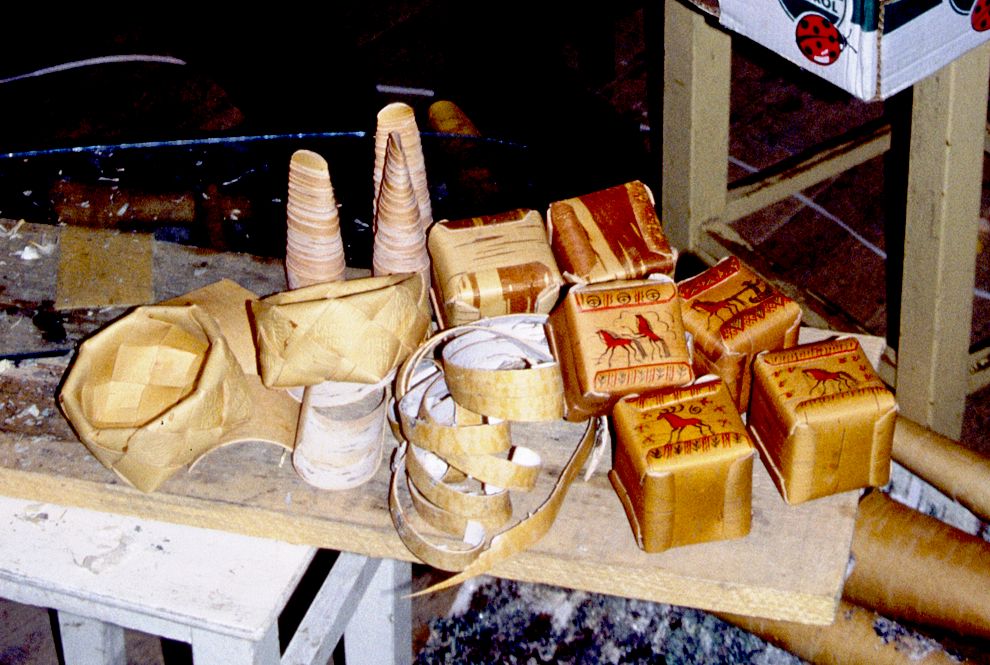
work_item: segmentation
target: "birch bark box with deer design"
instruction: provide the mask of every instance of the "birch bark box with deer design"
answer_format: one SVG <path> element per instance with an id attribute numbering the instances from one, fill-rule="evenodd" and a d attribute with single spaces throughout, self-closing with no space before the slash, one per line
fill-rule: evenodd
<path id="1" fill-rule="evenodd" d="M 723 378 L 739 412 L 748 408 L 751 380 L 750 364 L 758 352 L 791 347 L 797 343 L 801 314 L 800 306 L 757 275 L 736 257 L 730 256 L 698 275 L 677 284 L 683 303 L 683 321 L 686 330 L 694 336 L 694 370 L 699 375 L 711 373 Z"/>
<path id="2" fill-rule="evenodd" d="M 897 409 L 894 397 L 877 375 L 856 339 L 847 338 L 803 345 L 781 351 L 760 354 L 753 363 L 753 392 L 748 424 L 767 470 L 787 503 L 795 504 L 815 498 L 864 487 L 885 485 L 889 479 L 891 450 Z"/>
<path id="3" fill-rule="evenodd" d="M 602 284 L 573 286 L 549 318 L 549 337 L 564 378 L 566 419 L 574 421 L 607 414 L 620 396 L 652 388 L 687 385 L 694 377 L 685 337 L 676 285 L 668 279 L 619 281 Z"/>
<path id="4" fill-rule="evenodd" d="M 518 313 L 548 313 L 557 301 L 563 281 L 548 241 L 546 227 L 540 214 L 533 210 L 519 209 L 502 213 L 451 221 L 443 219 L 430 229 L 428 247 L 432 262 L 435 309 L 445 328 L 493 316 Z"/>
<path id="5" fill-rule="evenodd" d="M 638 543 L 646 552 L 656 552 L 683 545 L 742 537 L 749 533 L 751 522 L 753 445 L 723 382 L 715 376 L 686 387 L 661 389 L 621 398 L 613 410 L 616 444 L 610 480 L 622 503 Z"/>

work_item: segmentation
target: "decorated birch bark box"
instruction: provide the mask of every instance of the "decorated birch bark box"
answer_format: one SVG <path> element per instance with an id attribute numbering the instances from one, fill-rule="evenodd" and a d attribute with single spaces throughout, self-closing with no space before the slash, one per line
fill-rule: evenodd
<path id="1" fill-rule="evenodd" d="M 682 302 L 683 319 L 686 330 L 694 336 L 694 364 L 697 375 L 715 373 L 724 380 L 738 410 L 745 411 L 748 405 L 751 380 L 750 365 L 757 352 L 789 347 L 796 344 L 801 317 L 799 305 L 759 277 L 736 257 L 730 256 L 699 275 L 680 282 L 678 286 Z"/>
<path id="2" fill-rule="evenodd" d="M 622 185 L 552 203 L 548 211 L 547 222 L 551 246 L 565 280 L 572 283 L 597 283 L 615 280 L 643 278 L 651 274 L 672 275 L 676 256 L 664 234 L 654 204 L 652 193 L 642 182 L 633 181 Z"/>
<path id="3" fill-rule="evenodd" d="M 450 327 L 493 316 L 517 313 L 548 313 L 556 302 L 563 281 L 548 242 L 546 228 L 538 211 L 520 209 L 498 214 L 452 221 L 444 220 L 434 225 L 429 234 L 428 247 L 432 262 L 434 304 L 443 327 Z"/>
<path id="4" fill-rule="evenodd" d="M 784 350 L 759 354 L 753 364 L 754 383 L 748 423 L 765 465 L 784 499 L 791 504 L 854 489 L 885 484 L 889 480 L 891 451 L 896 414 L 894 397 L 877 376 L 856 339 L 848 338 L 798 346 Z"/>
<path id="5" fill-rule="evenodd" d="M 656 552 L 683 545 L 742 537 L 749 533 L 751 520 L 752 467 L 755 450 L 724 383 L 719 378 L 709 378 L 687 387 L 667 388 L 624 397 L 614 406 L 613 415 L 616 444 L 610 480 L 622 503 L 639 546 L 647 552 Z"/>
<path id="6" fill-rule="evenodd" d="M 676 285 L 668 279 L 620 281 L 593 285 L 574 285 L 550 315 L 548 337 L 563 374 L 566 418 L 575 421 L 606 414 L 620 396 L 652 388 L 684 385 L 691 382 L 694 376 L 686 343 Z"/>
<path id="7" fill-rule="evenodd" d="M 984 0 L 692 0 L 695 4 L 717 15 L 722 25 L 767 47 L 799 66 L 829 81 L 864 100 L 885 98 L 919 81 L 990 38 L 990 5 Z"/>

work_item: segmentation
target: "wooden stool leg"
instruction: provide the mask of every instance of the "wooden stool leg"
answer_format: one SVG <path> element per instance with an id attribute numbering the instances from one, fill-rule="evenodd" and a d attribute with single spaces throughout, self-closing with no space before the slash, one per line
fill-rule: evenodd
<path id="1" fill-rule="evenodd" d="M 682 250 L 709 251 L 702 244 L 702 225 L 711 220 L 722 220 L 725 211 L 728 171 L 729 108 L 731 68 L 731 40 L 728 34 L 710 25 L 702 14 L 685 6 L 680 0 L 666 0 L 664 22 L 663 142 L 662 159 L 662 219 L 666 234 L 674 246 Z"/>
<path id="2" fill-rule="evenodd" d="M 410 663 L 412 659 L 411 602 L 411 563 L 384 558 L 352 617 L 345 633 L 344 643 L 346 662 L 351 665 L 385 665 Z"/>
<path id="3" fill-rule="evenodd" d="M 126 665 L 126 659 L 124 637 L 124 629 L 118 626 L 90 618 L 59 611 L 59 626 L 65 663 L 69 665 Z"/>
<path id="4" fill-rule="evenodd" d="M 269 630 L 259 641 L 251 641 L 200 630 L 193 630 L 192 638 L 193 665 L 280 665 L 280 653 L 277 622 Z"/>
<path id="5" fill-rule="evenodd" d="M 897 356 L 897 398 L 902 414 L 950 438 L 959 439 L 969 376 L 969 351 L 976 248 L 981 190 L 990 47 L 983 45 L 914 86 L 899 345 Z"/>

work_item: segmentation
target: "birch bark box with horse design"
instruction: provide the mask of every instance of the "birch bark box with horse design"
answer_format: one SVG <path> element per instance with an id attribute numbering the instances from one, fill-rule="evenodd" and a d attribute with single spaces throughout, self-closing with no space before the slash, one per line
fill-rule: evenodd
<path id="1" fill-rule="evenodd" d="M 682 312 L 685 329 L 694 336 L 694 368 L 697 375 L 716 374 L 723 379 L 739 411 L 744 412 L 748 408 L 751 379 L 750 366 L 754 356 L 761 351 L 787 348 L 797 343 L 801 314 L 800 306 L 757 275 L 736 257 L 730 256 L 698 275 L 679 283 L 678 287 L 683 303 Z"/>
<path id="2" fill-rule="evenodd" d="M 574 421 L 607 414 L 615 402 L 623 395 L 659 387 L 687 385 L 694 377 L 685 337 L 676 285 L 670 280 L 632 280 L 593 285 L 574 285 L 549 317 L 549 337 L 564 378 L 566 419 Z"/>
<path id="3" fill-rule="evenodd" d="M 623 505 L 638 543 L 646 552 L 656 552 L 683 545 L 742 537 L 750 532 L 753 458 L 755 450 L 723 381 L 713 376 L 686 387 L 668 388 L 625 397 L 616 404 L 613 413 L 616 443 L 610 480 Z"/>
<path id="4" fill-rule="evenodd" d="M 787 350 L 760 354 L 753 363 L 753 393 L 748 423 L 765 465 L 784 499 L 790 504 L 859 488 L 884 485 L 889 479 L 891 450 L 896 412 L 894 397 L 878 377 L 855 338 L 847 338 L 798 346 Z"/>

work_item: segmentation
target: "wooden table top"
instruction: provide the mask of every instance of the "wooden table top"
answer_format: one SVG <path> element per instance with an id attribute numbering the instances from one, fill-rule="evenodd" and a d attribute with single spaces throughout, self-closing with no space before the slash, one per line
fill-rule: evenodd
<path id="1" fill-rule="evenodd" d="M 240 444 L 213 451 L 189 471 L 180 471 L 150 495 L 129 487 L 95 460 L 76 438 L 55 405 L 56 389 L 70 359 L 66 357 L 0 364 L 0 494 L 198 526 L 381 557 L 412 559 L 394 531 L 387 508 L 388 464 L 383 464 L 369 484 L 344 492 L 321 491 L 301 481 L 283 449 L 259 443 Z M 495 567 L 492 575 L 720 611 L 825 625 L 833 620 L 846 569 L 859 495 L 852 492 L 789 507 L 783 502 L 761 464 L 754 465 L 752 532 L 743 539 L 687 546 L 654 555 L 638 549 L 620 503 L 606 478 L 607 462 L 588 481 L 576 480 L 550 533 L 534 547 Z M 281 263 L 242 255 L 212 255 L 196 249 L 155 242 L 155 299 L 165 299 L 227 277 L 262 295 L 285 288 Z M 0 298 L 5 313 L 0 322 L 0 354 L 45 347 L 29 319 L 30 304 L 53 299 L 55 254 L 42 260 L 26 261 L 13 257 L 0 267 L 4 280 Z M 535 494 L 550 487 L 579 437 L 583 426 L 561 423 L 514 430 L 515 443 L 536 448 L 546 464 Z M 124 311 L 66 312 L 67 345 L 75 345 L 84 334 Z M 0 236 L 0 256 L 8 256 L 26 241 Z M 28 225 L 28 234 L 57 233 L 57 228 Z M 516 510 L 526 510 L 526 497 Z"/>

